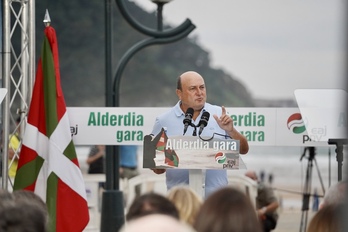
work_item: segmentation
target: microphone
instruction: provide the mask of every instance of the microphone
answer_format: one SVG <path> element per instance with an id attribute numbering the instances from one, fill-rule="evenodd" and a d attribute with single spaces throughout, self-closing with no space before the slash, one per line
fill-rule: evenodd
<path id="1" fill-rule="evenodd" d="M 203 113 L 199 122 L 198 127 L 200 128 L 199 130 L 199 134 L 200 136 L 204 128 L 205 127 L 207 126 L 210 115 L 210 113 L 206 111 L 204 112 Z"/>
<path id="2" fill-rule="evenodd" d="M 184 126 L 184 130 L 183 134 L 184 136 L 187 130 L 189 125 L 191 125 L 191 123 L 194 111 L 193 108 L 188 108 L 185 114 L 185 117 L 183 121 Z"/>

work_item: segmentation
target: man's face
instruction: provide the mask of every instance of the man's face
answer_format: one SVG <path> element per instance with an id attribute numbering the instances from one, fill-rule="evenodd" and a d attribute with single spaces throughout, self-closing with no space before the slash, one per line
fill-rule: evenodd
<path id="1" fill-rule="evenodd" d="M 200 110 L 203 108 L 206 101 L 206 90 L 204 80 L 200 75 L 191 74 L 193 75 L 186 75 L 181 77 L 182 90 L 177 90 L 177 94 L 182 103 L 182 108 L 185 112 L 189 106 L 195 110 Z"/>

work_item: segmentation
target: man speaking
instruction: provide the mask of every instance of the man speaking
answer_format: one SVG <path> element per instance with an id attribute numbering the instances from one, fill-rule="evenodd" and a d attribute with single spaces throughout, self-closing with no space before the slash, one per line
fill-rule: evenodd
<path id="1" fill-rule="evenodd" d="M 197 135 L 195 126 L 185 126 L 185 122 L 192 116 L 192 125 L 200 125 L 199 136 L 206 136 L 211 137 L 215 134 L 223 135 L 240 141 L 240 154 L 246 154 L 249 149 L 247 139 L 234 128 L 233 121 L 227 114 L 224 106 L 220 106 L 212 105 L 206 102 L 206 87 L 203 77 L 198 73 L 193 71 L 189 71 L 182 74 L 178 79 L 176 93 L 179 99 L 178 103 L 168 111 L 157 117 L 153 129 L 152 134 L 156 135 L 160 132 L 162 128 L 166 128 L 166 132 L 167 136 L 176 136 L 184 134 L 187 135 Z M 205 198 L 214 191 L 228 184 L 227 174 L 227 170 L 207 170 L 205 174 Z M 167 190 L 177 185 L 189 184 L 189 170 L 185 169 L 153 169 L 154 172 L 158 174 L 166 173 L 166 180 Z M 192 114 L 189 117 L 188 113 Z M 214 117 L 209 117 L 210 114 Z"/>

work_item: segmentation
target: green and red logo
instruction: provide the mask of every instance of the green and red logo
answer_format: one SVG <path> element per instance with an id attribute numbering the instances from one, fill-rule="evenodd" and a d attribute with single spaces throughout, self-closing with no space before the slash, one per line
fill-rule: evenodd
<path id="1" fill-rule="evenodd" d="M 220 164 L 221 164 L 225 163 L 226 159 L 226 157 L 224 153 L 222 152 L 218 152 L 215 156 L 215 161 Z"/>
<path id="2" fill-rule="evenodd" d="M 300 134 L 304 132 L 306 129 L 305 124 L 300 113 L 295 113 L 290 116 L 287 121 L 287 125 L 288 129 L 292 131 L 292 132 L 296 134 Z"/>

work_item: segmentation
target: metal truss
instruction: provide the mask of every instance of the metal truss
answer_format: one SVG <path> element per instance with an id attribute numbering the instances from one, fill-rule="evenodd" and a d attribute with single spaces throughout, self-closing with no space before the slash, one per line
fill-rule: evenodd
<path id="1" fill-rule="evenodd" d="M 1 105 L 1 110 L 0 119 L 2 130 L 1 142 L 2 174 L 1 188 L 11 190 L 13 186 L 14 177 L 9 176 L 9 169 L 15 167 L 16 163 L 18 159 L 21 146 L 21 140 L 17 138 L 22 138 L 26 121 L 26 116 L 28 111 L 35 72 L 35 0 L 2 0 L 2 17 L 3 21 L 2 40 L 3 49 L 2 54 L 2 74 L 1 87 L 7 89 L 7 94 Z"/>

